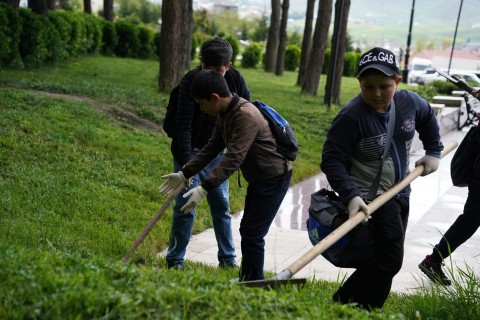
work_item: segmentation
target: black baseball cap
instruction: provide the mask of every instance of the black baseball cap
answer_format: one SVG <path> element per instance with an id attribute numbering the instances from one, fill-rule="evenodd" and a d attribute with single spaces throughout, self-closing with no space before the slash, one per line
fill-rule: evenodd
<path id="1" fill-rule="evenodd" d="M 365 70 L 373 68 L 378 70 L 382 72 L 388 76 L 392 76 L 395 74 L 400 74 L 400 72 L 396 58 L 394 53 L 389 50 L 379 47 L 375 47 L 366 52 L 362 54 L 358 64 L 358 69 L 357 76 L 360 76 Z"/>

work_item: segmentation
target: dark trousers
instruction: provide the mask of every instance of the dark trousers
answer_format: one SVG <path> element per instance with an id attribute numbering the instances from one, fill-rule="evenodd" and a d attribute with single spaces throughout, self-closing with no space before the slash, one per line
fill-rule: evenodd
<path id="1" fill-rule="evenodd" d="M 457 248 L 471 237 L 476 232 L 480 225 L 480 184 L 470 183 L 468 187 L 468 196 L 465 204 L 463 213 L 457 217 L 457 218 L 444 235 L 440 241 L 435 247 L 432 254 L 431 259 L 436 262 L 440 262 L 447 257 Z"/>
<path id="2" fill-rule="evenodd" d="M 407 226 L 409 211 L 409 198 L 398 198 L 389 201 L 372 214 L 372 219 L 368 220 L 373 226 L 375 246 L 377 257 L 377 261 L 365 267 L 359 268 L 348 278 L 333 296 L 334 301 L 345 303 L 356 303 L 360 306 L 367 309 L 376 308 L 381 308 L 386 300 L 390 292 L 393 278 L 400 270 L 403 262 L 405 233 Z"/>
<path id="3" fill-rule="evenodd" d="M 240 271 L 240 281 L 259 280 L 264 279 L 264 257 L 265 237 L 290 185 L 292 170 L 286 173 L 270 179 L 248 184 L 244 212 L 240 225 L 242 260 Z"/>

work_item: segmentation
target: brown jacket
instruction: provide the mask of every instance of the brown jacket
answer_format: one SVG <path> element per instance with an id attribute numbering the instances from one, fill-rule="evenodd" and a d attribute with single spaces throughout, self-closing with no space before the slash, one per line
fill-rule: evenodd
<path id="1" fill-rule="evenodd" d="M 220 113 L 213 133 L 209 141 L 195 157 L 186 164 L 182 170 L 187 179 L 199 172 L 213 160 L 224 148 L 228 149 L 221 161 L 208 175 L 202 185 L 207 190 L 217 187 L 231 176 L 237 169 L 241 169 L 243 175 L 249 183 L 269 179 L 280 175 L 291 169 L 291 165 L 276 149 L 276 143 L 267 121 L 256 107 L 244 99 L 234 95 L 231 103 L 224 113 Z"/>

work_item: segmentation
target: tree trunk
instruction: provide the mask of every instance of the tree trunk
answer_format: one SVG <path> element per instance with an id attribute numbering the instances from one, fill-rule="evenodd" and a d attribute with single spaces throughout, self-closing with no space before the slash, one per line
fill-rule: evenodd
<path id="1" fill-rule="evenodd" d="M 160 68 L 158 84 L 160 92 L 168 92 L 179 83 L 184 73 L 188 58 L 188 64 L 190 64 L 190 59 L 192 23 L 193 18 L 192 14 L 193 10 L 191 0 L 186 1 L 168 0 L 162 1 L 162 24 L 160 38 Z M 187 2 L 186 6 L 179 2 Z M 181 39 L 183 37 L 188 39 Z"/>
<path id="2" fill-rule="evenodd" d="M 114 18 L 114 14 L 113 7 L 114 0 L 104 0 L 104 18 L 109 21 L 113 22 Z"/>
<path id="3" fill-rule="evenodd" d="M 330 105 L 331 102 L 338 105 L 340 104 L 340 97 L 341 81 L 344 65 L 344 56 L 346 51 L 347 41 L 346 37 L 349 11 L 351 0 L 336 0 L 335 7 L 335 11 L 334 30 L 332 38 L 332 46 L 330 64 L 325 88 L 324 103 Z"/>
<path id="4" fill-rule="evenodd" d="M 47 4 L 48 10 L 55 10 L 55 9 L 59 8 L 60 4 L 58 2 L 60 1 L 56 0 L 47 0 Z"/>
<path id="5" fill-rule="evenodd" d="M 316 96 L 319 84 L 324 61 L 326 46 L 328 39 L 328 33 L 332 12 L 332 0 L 323 0 L 319 2 L 318 11 L 312 46 L 312 47 L 307 64 L 307 72 L 305 76 L 305 81 L 302 86 L 302 92 L 304 92 Z"/>
<path id="6" fill-rule="evenodd" d="M 2 2 L 3 2 L 10 6 L 16 10 L 18 10 L 19 6 L 19 4 L 20 0 L 2 0 Z"/>
<path id="7" fill-rule="evenodd" d="M 178 52 L 181 54 L 182 62 L 181 66 L 183 66 L 182 73 L 186 70 L 190 69 L 191 57 L 192 38 L 193 32 L 193 0 L 183 0 L 185 1 L 180 1 L 181 11 L 180 11 L 182 16 L 180 23 L 180 37 L 182 52 Z"/>
<path id="8" fill-rule="evenodd" d="M 92 14 L 92 11 L 91 0 L 83 0 L 84 10 L 85 13 Z"/>
<path id="9" fill-rule="evenodd" d="M 275 70 L 276 63 L 277 59 L 277 53 L 279 40 L 280 20 L 281 9 L 280 0 L 271 0 L 271 5 L 272 9 L 270 21 L 270 25 L 268 35 L 265 57 L 265 66 L 264 64 L 265 71 L 272 72 Z"/>
<path id="10" fill-rule="evenodd" d="M 302 86 L 305 80 L 306 66 L 309 54 L 311 49 L 312 37 L 312 26 L 314 10 L 315 2 L 317 0 L 308 0 L 307 4 L 306 17 L 303 37 L 302 44 L 299 71 L 297 79 L 297 85 Z"/>
<path id="11" fill-rule="evenodd" d="M 28 3 L 28 7 L 34 12 L 40 15 L 46 16 L 48 15 L 48 11 L 47 0 L 29 0 Z"/>
<path id="12" fill-rule="evenodd" d="M 289 4 L 289 0 L 283 0 L 282 7 L 282 18 L 280 27 L 279 40 L 277 55 L 277 59 L 275 71 L 275 74 L 279 76 L 283 75 L 284 68 L 285 52 L 287 37 L 287 26 L 288 18 Z"/>

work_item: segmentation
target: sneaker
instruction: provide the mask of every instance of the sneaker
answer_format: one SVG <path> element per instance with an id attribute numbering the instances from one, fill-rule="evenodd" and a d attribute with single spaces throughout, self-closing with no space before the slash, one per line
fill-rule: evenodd
<path id="1" fill-rule="evenodd" d="M 420 270 L 432 281 L 439 284 L 446 285 L 446 286 L 451 285 L 451 280 L 446 276 L 441 267 L 443 263 L 436 263 L 431 261 L 430 259 L 430 255 L 427 255 L 426 257 L 419 265 Z"/>
<path id="2" fill-rule="evenodd" d="M 179 263 L 171 265 L 168 265 L 168 269 L 173 269 L 182 271 L 183 269 L 184 271 L 184 265 Z"/>
<path id="3" fill-rule="evenodd" d="M 235 263 L 236 262 L 231 263 L 221 262 L 219 264 L 219 268 L 228 269 L 235 269 L 240 267 Z"/>

